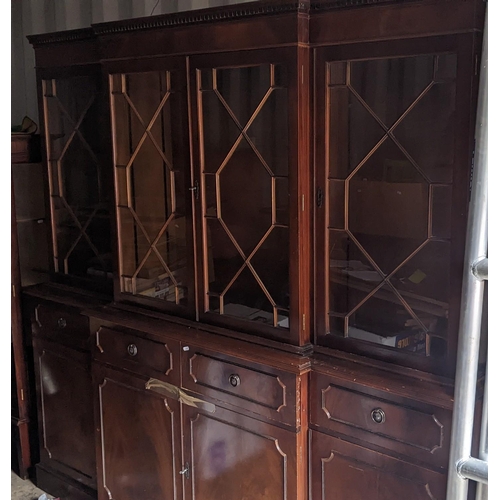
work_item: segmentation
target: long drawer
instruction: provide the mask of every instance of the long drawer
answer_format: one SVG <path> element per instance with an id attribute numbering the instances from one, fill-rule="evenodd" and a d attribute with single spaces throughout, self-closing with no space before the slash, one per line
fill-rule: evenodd
<path id="1" fill-rule="evenodd" d="M 348 436 L 439 467 L 445 468 L 448 464 L 449 438 L 451 423 L 451 412 L 444 409 L 416 402 L 410 399 L 395 398 L 393 394 L 386 392 L 381 387 L 379 391 L 371 389 L 367 395 L 365 386 L 346 382 L 323 374 L 312 372 L 310 390 L 311 424 L 327 431 Z"/>
<path id="2" fill-rule="evenodd" d="M 101 326 L 95 334 L 95 342 L 93 346 L 93 360 L 149 377 L 167 381 L 177 385 L 179 381 L 178 355 L 179 343 L 174 340 L 154 340 L 146 337 L 141 332 Z"/>
<path id="3" fill-rule="evenodd" d="M 296 375 L 277 368 L 244 360 L 185 343 L 182 343 L 181 359 L 183 388 L 208 397 L 232 407 L 240 408 L 252 413 L 293 426 L 297 426 L 297 410 L 300 406 L 300 391 L 296 388 L 300 381 Z"/>

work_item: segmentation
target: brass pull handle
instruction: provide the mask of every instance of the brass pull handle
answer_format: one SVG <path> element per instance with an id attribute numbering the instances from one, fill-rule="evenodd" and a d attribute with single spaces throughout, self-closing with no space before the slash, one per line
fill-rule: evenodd
<path id="1" fill-rule="evenodd" d="M 229 377 L 229 383 L 232 387 L 236 387 L 240 385 L 241 381 L 239 375 L 235 374 L 231 374 Z"/>
<path id="2" fill-rule="evenodd" d="M 65 328 L 67 325 L 67 323 L 65 319 L 61 317 L 57 321 L 57 326 L 61 329 Z"/>
<path id="3" fill-rule="evenodd" d="M 384 422 L 385 422 L 385 413 L 382 409 L 378 408 L 373 410 L 372 409 L 371 416 L 372 419 L 375 423 L 380 424 Z"/>
<path id="4" fill-rule="evenodd" d="M 186 462 L 183 469 L 180 472 L 179 470 L 179 474 L 183 475 L 186 479 L 189 479 L 189 464 Z"/>
<path id="5" fill-rule="evenodd" d="M 152 378 L 148 380 L 145 386 L 145 390 L 154 390 L 152 391 L 177 400 L 186 405 L 198 408 L 211 413 L 215 413 L 215 405 L 192 396 L 186 393 L 178 387 L 163 381 Z"/>
<path id="6" fill-rule="evenodd" d="M 138 351 L 137 347 L 135 344 L 131 344 L 127 346 L 127 351 L 130 356 L 136 356 Z"/>

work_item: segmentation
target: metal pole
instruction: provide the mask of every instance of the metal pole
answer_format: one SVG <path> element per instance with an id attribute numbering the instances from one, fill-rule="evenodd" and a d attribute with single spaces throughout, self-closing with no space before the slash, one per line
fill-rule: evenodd
<path id="1" fill-rule="evenodd" d="M 479 457 L 481 460 L 488 461 L 488 428 L 488 369 L 486 366 L 486 371 L 484 391 L 483 405 L 480 438 Z M 480 483 L 477 488 L 476 495 L 476 500 L 487 500 L 488 496 L 488 484 Z"/>
<path id="2" fill-rule="evenodd" d="M 457 468 L 460 462 L 470 458 L 473 429 L 480 337 L 484 282 L 476 278 L 473 271 L 477 262 L 487 257 L 487 86 L 487 65 L 488 57 L 487 12 L 486 12 L 476 124 L 476 141 L 472 191 L 469 212 L 462 295 L 455 385 L 454 406 L 447 491 L 447 500 L 466 500 L 468 488 L 468 479 L 464 479 L 458 475 Z"/>

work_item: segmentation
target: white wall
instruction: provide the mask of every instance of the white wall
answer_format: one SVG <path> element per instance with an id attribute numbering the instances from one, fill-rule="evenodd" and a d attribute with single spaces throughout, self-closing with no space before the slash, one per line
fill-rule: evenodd
<path id="1" fill-rule="evenodd" d="M 25 114 L 38 122 L 34 64 L 34 51 L 26 39 L 26 35 L 87 27 L 92 23 L 96 23 L 151 15 L 154 8 L 154 15 L 231 4 L 243 3 L 250 0 L 11 0 L 12 16 L 11 48 L 12 60 L 12 105 L 11 120 L 13 125 L 20 124 Z"/>

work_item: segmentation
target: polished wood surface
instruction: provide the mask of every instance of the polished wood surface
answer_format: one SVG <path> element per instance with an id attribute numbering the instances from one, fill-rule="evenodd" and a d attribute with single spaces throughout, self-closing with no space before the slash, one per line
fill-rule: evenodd
<path id="1" fill-rule="evenodd" d="M 322 429 L 336 435 L 345 435 L 381 448 L 387 449 L 415 460 L 443 468 L 447 467 L 450 442 L 451 422 L 451 411 L 426 404 L 417 404 L 413 398 L 395 398 L 393 393 L 387 391 L 385 387 L 372 387 L 368 395 L 364 384 L 347 384 L 341 380 L 311 372 L 310 389 L 311 425 Z"/>
<path id="2" fill-rule="evenodd" d="M 311 500 L 357 500 L 368 497 L 378 500 L 394 500 L 404 498 L 411 500 L 433 499 L 438 500 L 445 500 L 446 480 L 446 475 L 425 469 L 368 449 L 311 430 L 310 437 L 310 476 Z"/>
<path id="3" fill-rule="evenodd" d="M 88 328 L 88 319 L 80 315 L 78 309 L 65 306 L 43 303 L 38 303 L 34 309 L 33 333 L 40 336 L 61 344 L 83 349 L 88 348 L 88 339 L 89 335 Z"/>
<path id="4" fill-rule="evenodd" d="M 183 421 L 186 437 L 184 451 L 185 460 L 190 467 L 190 478 L 184 477 L 187 497 L 205 500 L 230 500 L 247 498 L 256 500 L 304 498 L 303 485 L 298 485 L 300 478 L 295 450 L 295 433 L 283 430 L 232 412 L 217 408 L 214 414 L 204 413 L 192 408 L 183 408 Z"/>
<path id="5" fill-rule="evenodd" d="M 252 413 L 293 426 L 297 423 L 296 413 L 301 404 L 301 399 L 304 395 L 300 391 L 295 374 L 260 364 L 242 362 L 241 358 L 236 358 L 186 343 L 182 343 L 182 354 L 181 358 L 182 374 L 182 387 L 229 405 L 244 409 Z"/>
<path id="6" fill-rule="evenodd" d="M 173 382 L 177 380 L 176 373 L 178 372 L 179 344 L 174 341 L 164 343 L 142 338 L 135 332 L 129 331 L 125 333 L 115 329 L 100 327 L 95 334 L 94 358 L 100 362 L 117 367 Z"/>
<path id="7" fill-rule="evenodd" d="M 30 432 L 30 392 L 28 384 L 28 370 L 26 362 L 27 352 L 23 335 L 23 324 L 21 306 L 21 279 L 19 259 L 19 250 L 16 217 L 16 209 L 14 195 L 14 187 L 12 182 L 11 189 L 11 323 L 11 384 L 11 406 L 12 446 L 11 458 L 13 467 L 23 479 L 28 477 L 28 470 L 31 466 Z"/>
<path id="8" fill-rule="evenodd" d="M 144 388 L 147 379 L 123 373 L 95 364 L 93 370 L 93 376 L 96 383 L 95 399 L 98 431 L 97 435 L 97 446 L 99 485 L 99 499 L 110 499 L 131 500 L 139 498 L 158 499 L 170 498 L 174 500 L 183 499 L 182 476 L 178 473 L 182 468 L 180 438 L 180 405 L 178 401 L 163 397 Z"/>
<path id="9" fill-rule="evenodd" d="M 95 451 L 93 439 L 92 391 L 88 353 L 73 350 L 49 341 L 35 338 L 34 342 L 37 370 L 39 374 L 39 396 L 41 460 L 46 466 L 77 477 L 80 481 L 89 486 L 95 486 Z"/>

